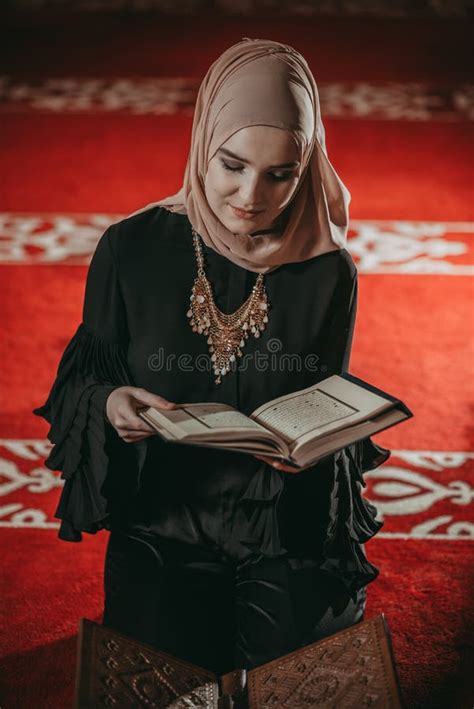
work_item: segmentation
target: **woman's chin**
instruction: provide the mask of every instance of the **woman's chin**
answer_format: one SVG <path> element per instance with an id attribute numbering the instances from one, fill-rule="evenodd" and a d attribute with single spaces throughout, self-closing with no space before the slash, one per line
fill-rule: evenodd
<path id="1" fill-rule="evenodd" d="M 249 231 L 254 231 L 258 227 L 254 227 L 254 224 L 242 224 L 241 220 L 236 219 L 234 220 L 230 220 L 222 221 L 222 223 L 228 231 L 236 235 L 245 235 L 249 233 Z"/>
<path id="2" fill-rule="evenodd" d="M 262 220 L 261 218 L 249 219 L 240 219 L 237 217 L 229 219 L 226 214 L 226 218 L 223 214 L 220 219 L 221 222 L 226 229 L 237 236 L 241 236 L 251 234 L 255 232 L 271 228 L 267 224 L 267 220 Z"/>

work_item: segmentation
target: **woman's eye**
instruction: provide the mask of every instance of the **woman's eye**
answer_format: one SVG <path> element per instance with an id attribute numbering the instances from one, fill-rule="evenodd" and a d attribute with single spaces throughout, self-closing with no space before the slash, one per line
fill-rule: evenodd
<path id="1" fill-rule="evenodd" d="M 279 182 L 291 180 L 293 173 L 282 173 L 278 174 L 274 173 L 269 173 L 269 178 L 273 181 Z M 222 165 L 226 170 L 234 172 L 240 172 L 243 170 L 243 166 L 233 166 L 229 164 L 225 161 L 221 160 Z"/>
<path id="2" fill-rule="evenodd" d="M 234 167 L 230 165 L 223 160 L 221 160 L 222 164 L 225 169 L 233 172 L 240 171 L 244 168 L 241 167 Z"/>
<path id="3" fill-rule="evenodd" d="M 279 175 L 272 173 L 271 174 L 271 178 L 276 181 L 287 181 L 291 179 L 292 175 L 292 173 L 284 173 Z"/>

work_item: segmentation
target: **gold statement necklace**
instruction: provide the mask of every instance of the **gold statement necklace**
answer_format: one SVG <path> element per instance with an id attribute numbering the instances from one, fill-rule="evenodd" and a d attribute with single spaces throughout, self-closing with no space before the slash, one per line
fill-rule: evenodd
<path id="1" fill-rule="evenodd" d="M 231 364 L 236 361 L 236 357 L 241 357 L 247 339 L 252 335 L 257 339 L 268 323 L 268 313 L 269 304 L 264 285 L 264 274 L 259 274 L 253 287 L 252 292 L 245 302 L 233 313 L 225 314 L 215 305 L 212 287 L 205 274 L 203 253 L 199 235 L 192 227 L 193 240 L 197 263 L 197 276 L 194 282 L 190 299 L 190 307 L 187 313 L 192 331 L 206 336 L 215 376 L 215 383 L 220 385 L 222 376 L 226 375 L 231 369 Z"/>

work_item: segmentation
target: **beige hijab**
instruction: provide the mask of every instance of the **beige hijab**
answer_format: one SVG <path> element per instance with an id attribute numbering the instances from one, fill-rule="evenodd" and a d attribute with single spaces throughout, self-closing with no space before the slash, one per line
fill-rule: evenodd
<path id="1" fill-rule="evenodd" d="M 345 248 L 351 195 L 336 173 L 327 156 L 324 127 L 321 118 L 317 85 L 306 60 L 292 47 L 270 40 L 244 38 L 239 42 L 227 49 L 210 67 L 199 89 L 194 115 L 190 150 L 185 170 L 183 186 L 178 193 L 148 205 L 133 214 L 139 213 L 155 206 L 164 206 L 171 211 L 186 215 L 204 243 L 236 264 L 253 272 L 266 273 L 285 263 L 300 262 L 326 252 Z M 205 196 L 204 183 L 208 163 L 222 145 L 238 130 L 253 125 L 273 126 L 289 131 L 297 144 L 302 169 L 298 186 L 287 209 L 288 213 L 284 230 L 257 235 L 231 233 L 218 219 L 211 209 Z"/>

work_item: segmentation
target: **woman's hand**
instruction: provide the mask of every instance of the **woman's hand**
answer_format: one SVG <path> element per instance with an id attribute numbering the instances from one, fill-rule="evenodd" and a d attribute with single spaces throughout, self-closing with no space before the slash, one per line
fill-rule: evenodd
<path id="1" fill-rule="evenodd" d="M 253 455 L 258 459 L 263 461 L 274 467 L 275 469 L 280 470 L 284 472 L 294 473 L 295 474 L 301 472 L 302 468 L 297 468 L 289 466 L 273 458 L 259 455 Z"/>
<path id="2" fill-rule="evenodd" d="M 136 414 L 138 410 L 151 406 L 158 409 L 171 409 L 178 408 L 176 404 L 165 399 L 144 389 L 130 386 L 122 386 L 112 391 L 106 402 L 106 415 L 108 420 L 123 440 L 128 443 L 140 441 L 156 434 L 154 429 Z"/>

